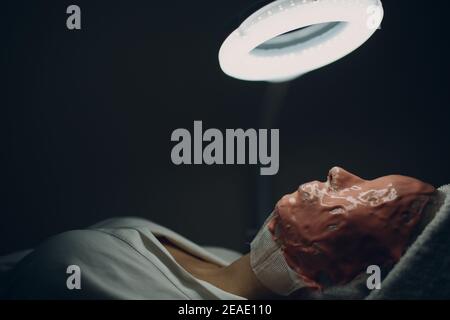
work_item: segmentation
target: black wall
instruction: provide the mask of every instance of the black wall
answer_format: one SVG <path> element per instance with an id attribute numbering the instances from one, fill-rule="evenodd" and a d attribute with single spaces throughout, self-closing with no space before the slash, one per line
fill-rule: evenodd
<path id="1" fill-rule="evenodd" d="M 221 1 L 110 1 L 4 1 L 1 12 L 1 89 L 0 254 L 32 246 L 50 235 L 70 229 L 81 228 L 105 218 L 125 215 L 142 216 L 167 226 L 202 244 L 227 246 L 242 251 L 246 249 L 246 230 L 252 226 L 257 208 L 256 180 L 257 168 L 249 166 L 177 167 L 170 162 L 171 132 L 178 127 L 191 128 L 194 120 L 202 120 L 205 127 L 226 128 L 259 128 L 260 113 L 268 88 L 266 83 L 251 83 L 228 78 L 219 68 L 217 54 L 222 41 L 233 28 L 237 18 L 253 1 Z M 382 27 L 369 42 L 348 57 L 290 83 L 278 124 L 280 131 L 280 170 L 277 176 L 265 179 L 273 183 L 271 202 L 308 180 L 324 179 L 329 168 L 337 164 L 368 179 L 394 172 L 413 176 L 438 186 L 450 182 L 449 83 L 449 30 L 445 0 L 427 4 L 422 1 L 384 0 L 386 14 Z M 66 30 L 66 7 L 76 3 L 82 8 L 82 31 Z"/>

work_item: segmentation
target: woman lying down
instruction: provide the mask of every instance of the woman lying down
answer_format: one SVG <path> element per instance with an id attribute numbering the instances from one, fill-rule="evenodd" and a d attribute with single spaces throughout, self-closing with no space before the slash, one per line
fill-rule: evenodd
<path id="1" fill-rule="evenodd" d="M 242 256 L 228 250 L 201 247 L 169 229 L 140 218 L 120 218 L 107 220 L 84 230 L 69 231 L 48 239 L 16 264 L 9 272 L 2 290 L 5 299 L 249 299 L 282 298 L 346 299 L 367 298 L 401 298 L 422 297 L 419 292 L 408 290 L 408 284 L 424 280 L 420 286 L 424 291 L 436 278 L 429 266 L 435 252 L 428 252 L 448 245 L 435 240 L 439 233 L 447 235 L 450 230 L 440 231 L 442 224 L 447 224 L 450 207 L 450 185 L 437 190 L 430 185 L 410 177 L 391 175 L 372 180 L 365 180 L 337 167 L 330 170 L 326 182 L 315 181 L 301 185 L 294 193 L 286 195 L 280 200 L 251 244 L 249 253 Z M 381 290 L 369 290 L 366 281 L 369 276 L 366 271 L 369 266 L 378 266 L 382 271 Z M 71 272 L 79 270 L 79 287 L 71 285 Z M 442 283 L 441 293 L 449 294 L 450 283 Z M 398 278 L 403 278 L 404 288 L 398 285 Z M 424 259 L 428 269 L 419 269 Z"/>

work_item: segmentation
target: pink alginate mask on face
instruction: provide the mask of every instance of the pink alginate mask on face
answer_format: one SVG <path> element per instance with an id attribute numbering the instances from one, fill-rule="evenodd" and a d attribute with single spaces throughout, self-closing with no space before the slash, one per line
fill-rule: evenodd
<path id="1" fill-rule="evenodd" d="M 263 284 L 275 287 L 274 291 L 285 295 L 302 287 L 320 288 L 348 283 L 366 269 L 368 265 L 390 266 L 398 261 L 406 249 L 414 229 L 420 220 L 423 209 L 436 190 L 430 185 L 413 178 L 396 175 L 387 176 L 372 180 L 365 180 L 354 175 L 339 167 L 335 167 L 329 171 L 327 182 L 315 181 L 301 185 L 296 192 L 285 196 L 278 202 L 273 213 L 266 222 L 262 230 L 252 243 L 253 257 L 252 268 Z M 284 276 L 284 286 L 273 285 L 274 281 L 270 279 L 267 260 L 280 261 L 276 253 L 281 254 L 289 268 L 277 268 L 278 275 L 284 273 L 280 270 L 288 269 L 289 276 Z M 269 243 L 267 230 L 273 239 L 271 255 L 262 260 L 257 240 L 263 239 L 267 248 Z M 293 286 L 286 285 L 292 279 Z"/>

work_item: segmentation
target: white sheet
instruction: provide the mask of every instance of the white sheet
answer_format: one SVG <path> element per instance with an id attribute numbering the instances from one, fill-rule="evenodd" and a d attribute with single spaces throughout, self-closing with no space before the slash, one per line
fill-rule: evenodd
<path id="1" fill-rule="evenodd" d="M 139 218 L 116 218 L 101 222 L 85 230 L 77 230 L 64 233 L 51 238 L 38 247 L 21 261 L 10 275 L 7 298 L 12 299 L 177 299 L 245 299 L 242 297 L 233 295 L 194 277 L 179 265 L 156 237 L 158 235 L 166 237 L 182 248 L 206 260 L 222 265 L 227 265 L 239 257 L 238 253 L 221 248 L 203 248 L 174 232 L 152 222 Z M 81 290 L 69 290 L 65 284 L 68 276 L 66 272 L 68 265 L 77 264 L 81 269 Z M 22 254 L 17 254 L 16 259 L 20 258 Z"/>

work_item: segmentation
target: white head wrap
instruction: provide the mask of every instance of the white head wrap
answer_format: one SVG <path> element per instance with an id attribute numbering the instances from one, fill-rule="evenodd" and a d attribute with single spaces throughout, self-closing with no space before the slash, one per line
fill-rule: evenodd
<path id="1" fill-rule="evenodd" d="M 286 261 L 280 244 L 273 239 L 273 236 L 268 227 L 269 222 L 274 218 L 275 213 L 272 213 L 266 220 L 262 227 L 250 245 L 250 261 L 253 271 L 260 282 L 267 288 L 280 295 L 286 296 L 297 290 L 306 286 L 296 273 L 288 265 Z"/>

